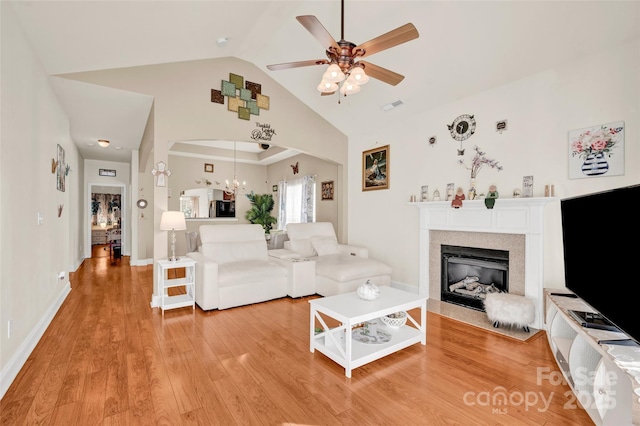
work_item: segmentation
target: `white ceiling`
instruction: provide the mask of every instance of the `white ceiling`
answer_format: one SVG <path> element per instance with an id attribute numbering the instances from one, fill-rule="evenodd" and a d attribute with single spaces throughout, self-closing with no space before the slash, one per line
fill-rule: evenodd
<path id="1" fill-rule="evenodd" d="M 345 2 L 344 39 L 360 44 L 409 22 L 413 23 L 420 34 L 420 38 L 368 57 L 368 61 L 406 76 L 405 80 L 395 87 L 373 79 L 357 94 L 342 100 L 339 106 L 337 96 L 319 96 L 316 87 L 324 68 L 315 66 L 268 72 L 268 64 L 325 58 L 323 46 L 294 18 L 299 15 L 315 15 L 337 41 L 341 38 L 340 0 L 293 1 L 183 1 L 11 1 L 14 9 L 46 72 L 53 76 L 66 73 L 231 56 L 239 57 L 255 64 L 348 136 L 357 132 L 362 123 L 383 124 L 403 119 L 402 110 L 425 111 L 490 89 L 639 37 L 640 1 L 396 1 L 349 0 Z M 70 118 L 72 135 L 84 158 L 130 162 L 130 150 L 139 148 L 152 99 L 148 96 L 98 87 L 54 77 L 54 88 Z M 86 144 L 107 137 L 113 143 L 106 149 Z M 385 113 L 380 107 L 398 100 L 404 101 L 398 109 Z M 228 44 L 221 48 L 215 41 L 228 36 Z"/>

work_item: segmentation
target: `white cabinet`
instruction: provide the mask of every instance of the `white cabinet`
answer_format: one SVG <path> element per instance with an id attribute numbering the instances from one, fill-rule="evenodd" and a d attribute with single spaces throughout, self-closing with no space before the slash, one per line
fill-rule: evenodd
<path id="1" fill-rule="evenodd" d="M 288 275 L 287 282 L 287 293 L 290 297 L 295 298 L 315 294 L 316 292 L 316 262 L 312 260 L 300 258 L 277 258 L 270 255 L 270 260 L 278 263 L 286 267 Z M 270 252 L 282 251 L 284 250 L 271 250 Z"/>
<path id="2" fill-rule="evenodd" d="M 157 289 L 161 297 L 160 307 L 164 316 L 164 310 L 190 306 L 195 310 L 195 273 L 196 261 L 190 258 L 183 257 L 176 261 L 171 261 L 167 259 L 158 260 L 156 263 Z M 185 268 L 185 276 L 177 278 L 169 276 L 172 269 Z M 184 287 L 185 293 L 174 295 L 169 295 L 169 289 L 175 287 Z"/>
<path id="3" fill-rule="evenodd" d="M 581 327 L 567 312 L 573 310 L 594 312 L 592 308 L 580 299 L 553 295 L 546 291 L 546 328 L 551 349 L 563 375 L 574 393 L 575 399 L 567 403 L 583 406 L 596 425 L 640 425 L 640 374 L 638 367 L 640 363 L 640 348 L 632 346 L 613 345 L 597 342 L 626 337 L 620 333 Z"/>

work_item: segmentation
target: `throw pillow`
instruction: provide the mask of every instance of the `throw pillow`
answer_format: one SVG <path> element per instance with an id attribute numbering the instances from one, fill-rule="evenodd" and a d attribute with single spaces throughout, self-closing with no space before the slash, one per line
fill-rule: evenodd
<path id="1" fill-rule="evenodd" d="M 291 250 L 298 253 L 304 257 L 311 257 L 316 256 L 316 253 L 313 247 L 312 247 L 310 239 L 293 239 L 289 241 L 289 246 Z"/>
<path id="2" fill-rule="evenodd" d="M 335 254 L 339 254 L 340 250 L 337 242 L 334 238 L 328 237 L 313 237 L 311 240 L 311 244 L 314 250 L 317 252 L 318 256 L 322 256 Z"/>

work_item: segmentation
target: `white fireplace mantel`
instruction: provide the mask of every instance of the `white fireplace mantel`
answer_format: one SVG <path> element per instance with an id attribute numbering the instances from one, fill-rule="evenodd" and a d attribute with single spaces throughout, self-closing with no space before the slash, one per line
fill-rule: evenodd
<path id="1" fill-rule="evenodd" d="M 451 207 L 450 201 L 423 202 L 408 203 L 420 209 L 419 230 L 420 264 L 419 293 L 429 295 L 430 262 L 429 257 L 430 230 L 518 234 L 525 234 L 525 296 L 532 300 L 536 308 L 536 318 L 532 326 L 539 329 L 543 328 L 543 291 L 544 287 L 543 254 L 544 205 L 556 199 L 551 197 L 543 198 L 526 198 L 496 199 L 494 209 L 487 209 L 483 200 L 463 201 L 463 207 L 456 209 Z"/>

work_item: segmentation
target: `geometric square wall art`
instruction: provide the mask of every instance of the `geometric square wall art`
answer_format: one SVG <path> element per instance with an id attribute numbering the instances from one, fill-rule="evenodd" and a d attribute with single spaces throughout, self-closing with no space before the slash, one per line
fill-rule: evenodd
<path id="1" fill-rule="evenodd" d="M 261 94 L 261 84 L 256 83 L 244 80 L 244 77 L 233 73 L 229 73 L 229 79 L 221 81 L 221 90 L 211 89 L 211 102 L 214 103 L 224 104 L 224 98 L 226 97 L 228 101 L 228 111 L 236 112 L 239 119 L 249 120 L 251 115 L 259 115 L 260 109 L 269 110 L 270 104 L 269 97 Z"/>
<path id="2" fill-rule="evenodd" d="M 568 135 L 569 163 L 569 179 L 576 179 L 624 175 L 624 122 L 620 121 L 569 131 Z"/>

